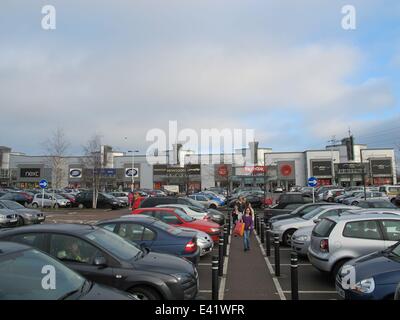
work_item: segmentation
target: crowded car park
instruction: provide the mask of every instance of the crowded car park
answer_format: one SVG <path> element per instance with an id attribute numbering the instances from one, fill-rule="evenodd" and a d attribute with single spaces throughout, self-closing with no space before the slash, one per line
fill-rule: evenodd
<path id="1" fill-rule="evenodd" d="M 400 208 L 396 206 L 396 195 L 391 198 L 383 193 L 374 198 L 375 186 L 352 190 L 324 186 L 314 189 L 314 199 L 307 188 L 284 192 L 268 192 L 256 187 L 239 189 L 226 196 L 210 190 L 198 193 L 204 195 L 208 194 L 223 201 L 215 210 L 208 202 L 198 201 L 189 194 L 169 195 L 145 190 L 101 192 L 103 199 L 113 199 L 110 206 L 100 206 L 96 210 L 112 213 L 116 218 L 102 218 L 103 214 L 97 215 L 96 219 L 78 224 L 73 220 L 56 220 L 64 215 L 75 218 L 87 211 L 94 210 L 79 206 L 80 192 L 86 196 L 94 193 L 90 190 L 49 190 L 33 193 L 32 202 L 22 205 L 15 201 L 0 199 L 1 222 L 0 241 L 7 249 L 10 242 L 20 244 L 13 249 L 31 255 L 31 250 L 37 250 L 42 259 L 55 259 L 64 265 L 64 272 L 73 272 L 93 284 L 84 289 L 87 295 L 66 294 L 66 298 L 90 299 L 90 290 L 101 290 L 102 294 L 110 299 L 189 299 L 210 298 L 210 256 L 217 251 L 220 233 L 231 218 L 230 202 L 252 196 L 261 198 L 262 206 L 254 209 L 256 213 L 263 218 L 272 239 L 276 234 L 280 242 L 282 273 L 286 272 L 290 252 L 297 252 L 300 263 L 299 268 L 302 299 L 393 299 L 400 279 L 400 269 L 398 253 L 398 242 L 400 238 Z M 358 274 L 354 289 L 343 288 L 341 284 L 341 270 L 346 266 L 353 266 Z M 54 206 L 63 194 L 73 195 L 77 206 Z M 50 205 L 34 206 L 35 195 L 49 194 Z M 336 201 L 346 195 L 354 196 L 354 192 L 361 192 L 357 202 Z M 286 279 L 277 277 L 283 289 L 283 296 L 289 298 Z M 129 201 L 113 206 L 113 201 L 121 200 L 115 196 L 126 197 Z M 17 288 L 10 295 L 11 299 L 19 294 L 22 300 L 25 296 Z M 140 197 L 140 204 L 135 209 L 132 193 Z M 15 190 L 3 190 L 4 194 L 31 191 Z M 122 276 L 123 281 L 109 281 L 112 276 Z M 320 193 L 325 194 L 330 190 L 329 197 L 318 198 Z M 108 268 L 113 268 L 115 274 L 108 274 Z M 276 261 L 268 257 L 272 266 Z M 2 292 L 2 296 L 6 299 L 7 293 Z"/>

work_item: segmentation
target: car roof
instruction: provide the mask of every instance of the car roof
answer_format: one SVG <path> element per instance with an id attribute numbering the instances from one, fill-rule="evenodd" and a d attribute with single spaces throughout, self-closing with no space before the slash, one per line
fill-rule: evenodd
<path id="1" fill-rule="evenodd" d="M 380 219 L 378 220 L 389 219 L 393 219 L 397 220 L 400 219 L 400 216 L 395 214 L 386 214 L 368 213 L 358 212 L 361 214 L 355 215 L 349 215 L 333 216 L 328 218 L 326 218 L 336 222 L 345 221 L 369 220 L 373 220 Z"/>
<path id="2" fill-rule="evenodd" d="M 57 232 L 73 234 L 85 234 L 98 228 L 88 224 L 59 223 L 61 224 L 56 224 L 38 224 L 29 226 L 25 226 L 14 228 L 0 229 L 0 236 L 9 233 L 19 233 L 19 231 L 30 232 Z"/>
<path id="3" fill-rule="evenodd" d="M 387 199 L 383 199 L 372 198 L 368 199 L 362 199 L 358 202 L 391 202 Z"/>
<path id="4" fill-rule="evenodd" d="M 135 210 L 146 211 L 152 211 L 156 210 L 158 211 L 173 212 L 174 210 L 173 208 L 159 207 L 149 207 L 145 208 L 139 208 Z"/>
<path id="5" fill-rule="evenodd" d="M 97 222 L 96 225 L 98 224 L 102 224 L 106 222 L 115 222 L 130 221 L 141 222 L 149 224 L 151 224 L 157 221 L 158 221 L 158 219 L 150 216 L 139 214 L 131 214 L 127 215 L 123 215 L 123 216 L 111 219 L 102 220 Z"/>

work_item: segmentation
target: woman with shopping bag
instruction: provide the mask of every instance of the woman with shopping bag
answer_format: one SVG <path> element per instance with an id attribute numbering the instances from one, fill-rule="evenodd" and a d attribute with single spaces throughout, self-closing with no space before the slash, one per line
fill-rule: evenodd
<path id="1" fill-rule="evenodd" d="M 250 233 L 254 226 L 253 216 L 251 207 L 247 207 L 241 220 L 244 226 L 243 237 L 244 247 L 244 251 L 246 251 L 250 250 Z"/>

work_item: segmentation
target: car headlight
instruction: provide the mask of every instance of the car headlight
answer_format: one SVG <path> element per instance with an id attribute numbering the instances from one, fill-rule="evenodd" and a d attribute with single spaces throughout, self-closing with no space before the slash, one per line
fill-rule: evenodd
<path id="1" fill-rule="evenodd" d="M 172 276 L 176 278 L 179 282 L 183 282 L 189 279 L 190 279 L 190 275 L 183 273 L 180 273 L 176 274 L 172 274 Z"/>
<path id="2" fill-rule="evenodd" d="M 211 232 L 217 232 L 221 230 L 218 228 L 211 228 L 211 230 L 210 228 Z"/>
<path id="3" fill-rule="evenodd" d="M 4 215 L 0 215 L 0 219 L 5 219 L 7 217 Z"/>
<path id="4" fill-rule="evenodd" d="M 370 278 L 362 280 L 360 282 L 356 283 L 352 289 L 353 290 L 357 292 L 368 294 L 373 292 L 375 288 L 375 283 L 373 278 Z"/>
<path id="5" fill-rule="evenodd" d="M 295 240 L 296 238 L 296 240 L 304 242 L 309 240 L 309 236 L 307 235 L 302 235 L 300 236 L 296 236 Z"/>

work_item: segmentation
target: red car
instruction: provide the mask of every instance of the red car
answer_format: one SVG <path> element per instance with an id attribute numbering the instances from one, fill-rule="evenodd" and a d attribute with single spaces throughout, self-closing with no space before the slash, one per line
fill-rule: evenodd
<path id="1" fill-rule="evenodd" d="M 133 211 L 132 214 L 141 214 L 151 216 L 156 218 L 168 224 L 180 227 L 190 228 L 205 232 L 211 237 L 214 242 L 217 242 L 219 239 L 219 235 L 221 231 L 220 226 L 216 223 L 206 220 L 197 220 L 189 216 L 181 210 L 177 208 L 160 208 L 140 208 Z"/>

